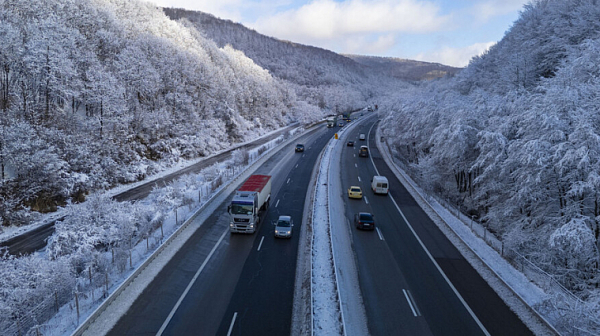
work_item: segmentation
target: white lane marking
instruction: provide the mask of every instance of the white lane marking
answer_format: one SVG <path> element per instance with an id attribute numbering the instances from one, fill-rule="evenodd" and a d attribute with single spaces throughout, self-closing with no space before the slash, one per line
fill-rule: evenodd
<path id="1" fill-rule="evenodd" d="M 190 282 L 185 290 L 175 305 L 157 333 L 156 335 L 159 336 L 163 333 L 172 318 L 185 297 L 193 285 L 208 262 L 224 238 L 229 231 L 228 227 L 223 233 L 217 243 L 216 243 L 207 257 Z"/>
<path id="2" fill-rule="evenodd" d="M 232 319 L 227 335 L 228 336 L 230 336 L 235 322 L 237 316 L 237 312 L 235 312 Z"/>
<path id="3" fill-rule="evenodd" d="M 278 199 L 275 206 L 276 208 L 278 205 L 280 200 Z"/>
<path id="4" fill-rule="evenodd" d="M 286 184 L 289 184 L 290 180 L 290 178 L 288 178 Z"/>
<path id="5" fill-rule="evenodd" d="M 359 175 L 358 177 L 358 181 L 361 182 L 361 179 Z"/>
<path id="6" fill-rule="evenodd" d="M 408 289 L 407 291 L 408 295 L 410 299 L 413 304 L 418 316 L 421 316 L 421 314 L 417 304 L 412 294 Z"/>
<path id="7" fill-rule="evenodd" d="M 416 311 L 414 307 L 413 308 L 413 304 L 410 299 L 408 295 L 406 290 L 404 288 L 403 290 L 404 294 L 407 301 L 412 311 L 414 316 L 416 317 L 418 316 Z"/>
<path id="8" fill-rule="evenodd" d="M 369 130 L 367 137 L 367 147 L 370 148 L 371 148 L 369 143 L 371 142 L 369 140 L 371 131 L 375 124 L 374 122 Z M 380 175 L 375 165 L 373 160 L 372 155 L 369 155 L 369 157 L 374 168 L 378 176 L 379 175 Z"/>
<path id="9" fill-rule="evenodd" d="M 264 235 L 261 239 L 261 240 L 259 244 L 257 251 L 260 251 L 260 249 L 264 240 L 265 236 Z"/>
<path id="10" fill-rule="evenodd" d="M 355 166 L 357 169 L 357 164 L 355 162 Z"/>
<path id="11" fill-rule="evenodd" d="M 366 204 L 369 204 L 368 200 L 366 196 L 363 196 L 364 201 L 365 199 Z"/>
<path id="12" fill-rule="evenodd" d="M 356 154 L 354 154 L 354 157 L 356 157 Z"/>
<path id="13" fill-rule="evenodd" d="M 295 168 L 299 167 L 298 166 L 298 164 L 296 164 Z"/>
<path id="14" fill-rule="evenodd" d="M 380 230 L 377 226 L 376 229 L 376 230 L 379 236 L 380 240 L 382 240 L 383 242 L 384 239 Z"/>
<path id="15" fill-rule="evenodd" d="M 419 237 L 412 226 L 408 221 L 393 197 L 389 194 L 390 198 L 399 212 L 413 234 L 434 265 L 435 265 L 439 272 L 462 303 L 474 320 L 478 325 L 485 335 L 490 335 L 490 334 L 477 317 L 472 310 L 447 277 Z M 370 134 L 375 124 L 374 122 L 368 132 L 367 139 L 367 145 L 370 149 L 369 142 Z M 378 176 L 379 175 L 378 171 L 371 156 L 370 155 L 371 162 Z"/>
<path id="16" fill-rule="evenodd" d="M 450 281 L 443 271 L 424 244 L 418 236 L 412 226 L 408 221 L 393 197 L 392 198 L 391 193 L 389 196 L 392 201 L 413 234 L 434 265 L 458 298 L 478 325 L 485 335 L 490 335 L 490 334 L 480 321 L 466 302 L 454 286 Z"/>

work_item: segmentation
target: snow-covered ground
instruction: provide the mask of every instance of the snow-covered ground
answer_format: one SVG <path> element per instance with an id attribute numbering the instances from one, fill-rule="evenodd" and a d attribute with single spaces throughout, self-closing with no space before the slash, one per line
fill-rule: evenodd
<path id="1" fill-rule="evenodd" d="M 362 299 L 359 294 L 359 285 L 351 249 L 347 222 L 331 214 L 343 212 L 343 201 L 339 195 L 341 184 L 339 180 L 339 167 L 340 153 L 344 143 L 344 135 L 359 123 L 355 122 L 340 130 L 339 140 L 331 140 L 324 150 L 319 166 L 313 201 L 311 263 L 311 292 L 312 328 L 306 328 L 316 335 L 364 335 L 368 334 Z M 96 309 L 104 301 L 102 297 L 126 287 L 129 292 L 120 296 L 131 303 L 145 286 L 168 260 L 168 256 L 176 252 L 186 239 L 189 233 L 181 233 L 180 243 L 168 245 L 169 253 L 164 253 L 148 269 L 149 273 L 138 276 L 137 285 L 130 287 L 128 277 L 137 272 L 140 265 L 148 263 L 160 244 L 185 226 L 183 218 L 194 217 L 202 205 L 209 203 L 209 198 L 225 194 L 234 187 L 226 183 L 205 199 L 198 196 L 196 207 L 183 207 L 178 212 L 179 220 L 175 221 L 175 214 L 166 217 L 163 224 L 163 233 L 155 232 L 151 239 L 140 242 L 131 249 L 130 266 L 126 272 L 110 275 L 108 288 L 98 287 L 79 297 L 80 317 L 76 316 L 74 300 L 60 308 L 59 314 L 39 328 L 44 335 L 61 335 L 68 334 Z M 492 248 L 470 230 L 469 226 L 433 199 L 424 194 L 398 167 L 391 163 L 389 152 L 378 143 L 379 148 L 400 179 L 411 185 L 413 192 L 418 192 L 422 201 L 426 200 L 424 206 L 432 218 L 439 217 L 452 232 L 446 235 L 457 235 L 470 251 L 474 251 L 486 265 L 494 271 L 488 275 L 487 282 L 502 282 L 511 288 L 509 293 L 498 293 L 503 297 L 514 297 L 530 306 L 535 306 L 547 299 L 547 294 L 528 280 L 524 275 L 513 267 Z M 547 330 L 528 310 L 508 302 L 536 334 L 544 334 Z M 109 313 L 107 318 L 97 320 L 106 324 L 90 330 L 91 334 L 103 330 L 127 309 L 128 303 L 120 302 L 112 305 L 119 308 Z M 243 178 L 247 172 L 244 168 L 228 176 L 229 181 Z M 277 139 L 267 146 L 271 148 L 283 139 Z M 211 169 L 223 169 L 227 162 Z M 487 269 L 480 268 L 480 273 L 490 273 Z M 174 168 L 161 174 L 163 176 L 173 172 Z M 491 284 L 498 292 L 500 285 Z M 192 232 L 196 228 L 190 225 L 188 230 Z M 461 249 L 462 254 L 469 253 Z M 258 153 L 250 155 L 257 157 Z M 223 188 L 228 189 L 220 193 Z"/>
<path id="2" fill-rule="evenodd" d="M 327 146 L 320 165 L 313 207 L 312 266 L 312 298 L 313 334 L 322 335 L 343 335 L 343 330 L 338 291 L 331 241 L 331 236 L 328 200 L 328 174 L 332 149 L 337 141 L 331 140 Z"/>
<path id="3" fill-rule="evenodd" d="M 128 296 L 133 299 L 140 293 L 144 286 L 127 286 L 134 277 L 138 282 L 151 281 L 154 276 L 141 276 L 140 266 L 144 265 L 151 273 L 160 271 L 160 262 L 153 262 L 155 252 L 160 249 L 170 249 L 173 253 L 177 251 L 177 244 L 162 244 L 176 236 L 180 236 L 184 242 L 188 236 L 180 233 L 202 209 L 209 214 L 214 211 L 203 207 L 218 195 L 227 197 L 234 180 L 244 179 L 248 173 L 248 166 L 258 166 L 280 148 L 292 142 L 305 132 L 300 126 L 289 131 L 290 138 L 283 135 L 248 152 L 251 161 L 245 166 L 240 166 L 233 158 L 204 169 L 201 173 L 183 176 L 164 188 L 157 188 L 141 203 L 164 202 L 171 204 L 176 210 L 165 214 L 159 228 L 149 233 L 146 239 L 141 239 L 132 246 L 127 248 L 127 256 L 119 256 L 109 250 L 99 256 L 109 268 L 99 273 L 96 270 L 84 273 L 82 277 L 68 280 L 77 285 L 73 291 L 67 284 L 67 293 L 59 289 L 47 295 L 48 299 L 38 303 L 28 304 L 26 312 L 16 324 L 8 327 L 7 334 L 40 333 L 46 335 L 62 335 L 69 334 L 106 301 L 105 298 L 126 287 L 132 291 Z M 35 253 L 22 259 L 14 259 L 17 264 L 48 260 L 48 251 Z M 126 305 L 115 305 L 120 308 L 110 312 L 111 319 L 118 318 Z M 108 195 L 101 195 L 105 200 L 121 190 L 111 190 Z M 38 324 L 39 319 L 51 315 L 55 316 L 46 322 Z M 152 178 L 155 179 L 173 172 L 175 167 Z M 218 179 L 223 182 L 215 188 L 214 179 Z M 55 315 L 59 301 L 61 306 Z M 58 217 L 63 214 L 53 214 Z M 96 197 L 92 194 L 89 199 Z M 81 204 L 73 207 L 85 206 Z M 72 247 L 77 250 L 77 246 Z"/>
<path id="4" fill-rule="evenodd" d="M 340 140 L 332 140 L 326 148 L 322 159 L 314 198 L 313 213 L 314 238 L 312 252 L 313 267 L 312 273 L 313 334 L 319 335 L 323 334 L 366 335 L 368 332 L 362 299 L 359 294 L 357 275 L 351 250 L 335 253 L 335 249 L 351 249 L 345 228 L 349 227 L 343 220 L 329 214 L 343 212 L 343 201 L 333 196 L 338 194 L 341 187 L 338 179 L 332 177 L 339 176 L 339 148 L 344 144 L 343 133 L 349 131 L 350 127 L 340 130 Z M 421 199 L 418 200 L 435 222 L 442 220 L 452 233 L 441 227 L 448 236 L 455 235 L 461 239 L 463 245 L 449 237 L 464 255 L 536 335 L 559 334 L 548 323 L 539 317 L 530 307 L 538 305 L 547 299 L 548 295 L 502 257 L 499 253 L 473 232 L 467 224 L 433 198 L 429 197 L 399 168 L 392 162 L 389 152 L 378 142 L 378 146 L 386 161 L 393 169 L 400 180 L 411 185 L 413 192 L 418 192 Z M 474 259 L 480 258 L 478 264 Z M 345 272 L 339 272 L 340 267 Z"/>
<path id="5" fill-rule="evenodd" d="M 313 219 L 313 245 L 312 254 L 313 260 L 312 279 L 313 328 L 313 334 L 320 335 L 368 335 L 366 315 L 358 281 L 358 275 L 351 243 L 352 241 L 345 216 L 337 216 L 336 214 L 344 213 L 344 200 L 340 197 L 341 183 L 340 163 L 342 150 L 345 145 L 345 134 L 351 131 L 361 121 L 355 121 L 339 130 L 338 135 L 339 139 L 332 139 L 325 149 L 319 168 L 319 174 L 314 198 Z"/>
<path id="6" fill-rule="evenodd" d="M 535 334 L 540 335 L 551 333 L 558 334 L 551 324 L 531 308 L 536 306 L 548 299 L 548 294 L 529 280 L 524 274 L 516 269 L 493 248 L 471 230 L 470 225 L 466 223 L 454 212 L 445 207 L 433 197 L 428 195 L 400 168 L 393 161 L 388 148 L 381 143 L 381 138 L 377 133 L 376 140 L 377 146 L 387 164 L 392 168 L 398 178 L 426 212 L 460 251 L 463 255 L 499 295 Z"/>
<path id="7" fill-rule="evenodd" d="M 248 144 L 257 140 L 256 138 L 242 143 L 237 144 L 232 148 L 225 149 L 214 153 L 207 157 L 198 158 L 190 160 L 183 159 L 171 166 L 163 169 L 160 173 L 155 174 L 144 180 L 128 184 L 121 185 L 106 191 L 102 190 L 91 193 L 88 197 L 96 195 L 103 195 L 108 197 L 112 197 L 116 195 L 139 186 L 165 177 L 166 176 L 222 153 Z M 59 208 L 56 212 L 42 215 L 38 221 L 26 226 L 14 226 L 0 227 L 0 242 L 6 241 L 16 236 L 29 232 L 38 228 L 63 216 L 63 209 Z M 304 130 L 302 127 L 290 127 L 290 135 L 293 135 Z M 282 130 L 278 129 L 264 134 L 259 138 L 267 137 Z M 256 159 L 257 153 L 255 149 L 251 154 L 251 159 Z"/>

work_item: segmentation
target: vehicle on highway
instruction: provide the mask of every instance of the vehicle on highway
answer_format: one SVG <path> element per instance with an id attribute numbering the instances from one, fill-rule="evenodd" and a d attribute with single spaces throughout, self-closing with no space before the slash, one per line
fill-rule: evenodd
<path id="1" fill-rule="evenodd" d="M 360 187 L 358 186 L 351 186 L 348 190 L 348 194 L 349 198 L 354 198 L 361 199 L 362 197 L 362 191 Z"/>
<path id="2" fill-rule="evenodd" d="M 331 117 L 329 118 L 327 118 L 327 128 L 333 128 L 335 125 L 335 118 Z"/>
<path id="3" fill-rule="evenodd" d="M 374 175 L 371 181 L 371 188 L 375 194 L 388 194 L 389 187 L 388 180 L 385 176 L 380 176 Z"/>
<path id="4" fill-rule="evenodd" d="M 339 127 L 343 127 L 344 125 L 344 123 L 340 121 L 338 124 Z"/>
<path id="5" fill-rule="evenodd" d="M 254 233 L 260 221 L 262 213 L 267 210 L 271 194 L 271 175 L 251 175 L 236 192 L 228 208 L 228 212 L 230 215 L 230 233 Z"/>
<path id="6" fill-rule="evenodd" d="M 350 140 L 347 142 L 347 146 L 354 146 L 354 141 Z"/>
<path id="7" fill-rule="evenodd" d="M 365 140 L 366 138 L 365 134 L 362 134 L 362 132 L 359 136 L 359 140 Z"/>
<path id="8" fill-rule="evenodd" d="M 368 147 L 366 146 L 361 146 L 359 150 L 359 156 L 366 157 L 370 156 L 369 155 Z"/>
<path id="9" fill-rule="evenodd" d="M 275 224 L 274 222 L 275 228 L 274 235 L 278 238 L 291 238 L 292 234 L 293 220 L 292 222 L 291 216 L 287 216 L 281 215 L 283 216 L 279 216 L 278 220 Z"/>
<path id="10" fill-rule="evenodd" d="M 374 230 L 375 226 L 374 216 L 370 213 L 364 212 L 360 212 L 356 214 L 355 215 L 354 221 L 357 229 L 363 229 Z"/>
<path id="11" fill-rule="evenodd" d="M 304 150 L 304 145 L 302 144 L 297 144 L 295 148 L 295 152 L 303 152 Z"/>

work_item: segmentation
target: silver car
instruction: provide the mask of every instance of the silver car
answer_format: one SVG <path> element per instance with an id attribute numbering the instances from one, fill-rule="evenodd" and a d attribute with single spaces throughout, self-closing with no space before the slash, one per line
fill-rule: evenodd
<path id="1" fill-rule="evenodd" d="M 291 238 L 292 234 L 293 221 L 292 221 L 290 216 L 279 216 L 278 222 L 274 223 L 275 227 L 275 234 L 274 232 L 275 237 L 282 238 Z"/>

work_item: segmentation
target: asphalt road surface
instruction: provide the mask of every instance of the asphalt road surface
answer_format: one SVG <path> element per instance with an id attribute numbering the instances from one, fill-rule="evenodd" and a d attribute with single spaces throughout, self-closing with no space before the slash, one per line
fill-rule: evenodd
<path id="1" fill-rule="evenodd" d="M 173 173 L 149 182 L 145 183 L 116 195 L 113 198 L 118 201 L 133 201 L 142 199 L 149 195 L 149 194 L 156 185 L 165 185 L 185 174 L 196 173 L 207 167 L 219 162 L 229 159 L 232 151 L 240 149 L 250 150 L 274 139 L 297 125 L 293 125 L 284 128 L 279 131 L 259 139 L 253 142 L 240 145 L 224 152 L 208 158 L 190 166 Z M 10 255 L 22 255 L 31 253 L 42 249 L 46 246 L 48 237 L 54 233 L 54 220 L 35 229 L 0 243 L 0 248 L 7 248 Z"/>
<path id="2" fill-rule="evenodd" d="M 397 205 L 433 258 L 490 335 L 532 335 L 530 331 L 506 305 L 470 265 L 418 205 L 385 164 L 375 144 L 374 129 L 369 133 L 373 119 L 357 127 L 349 136 L 348 140 L 355 140 L 355 147 L 346 147 L 341 162 L 344 174 L 341 178 L 344 189 L 356 184 L 363 189 L 363 200 L 348 199 L 345 214 L 352 233 L 354 250 L 358 268 L 360 285 L 366 309 L 369 329 L 372 335 L 483 335 L 484 331 L 458 297 L 417 240 L 399 211 Z M 370 182 L 376 172 L 370 158 L 358 157 L 358 146 L 368 143 L 359 139 L 359 133 L 368 134 L 370 155 L 380 175 L 388 177 L 390 188 L 390 196 L 376 195 L 371 191 Z M 354 227 L 353 216 L 359 210 L 374 213 L 377 231 L 359 231 Z M 347 199 L 347 190 L 342 190 Z"/>
<path id="3" fill-rule="evenodd" d="M 155 335 L 162 328 L 162 335 L 227 335 L 231 328 L 231 335 L 286 335 L 290 332 L 298 240 L 301 227 L 305 196 L 312 171 L 318 156 L 337 128 L 327 129 L 324 125 L 297 141 L 306 145 L 305 153 L 294 153 L 295 143 L 287 146 L 258 169 L 255 174 L 272 174 L 272 190 L 270 207 L 254 235 L 229 234 L 228 227 L 227 203 L 223 203 L 188 241 L 134 303 L 130 309 L 111 330 L 110 335 Z M 294 223 L 292 239 L 275 239 L 272 223 L 280 215 L 290 215 Z M 177 309 L 173 309 L 197 271 L 212 252 L 212 256 Z"/>

